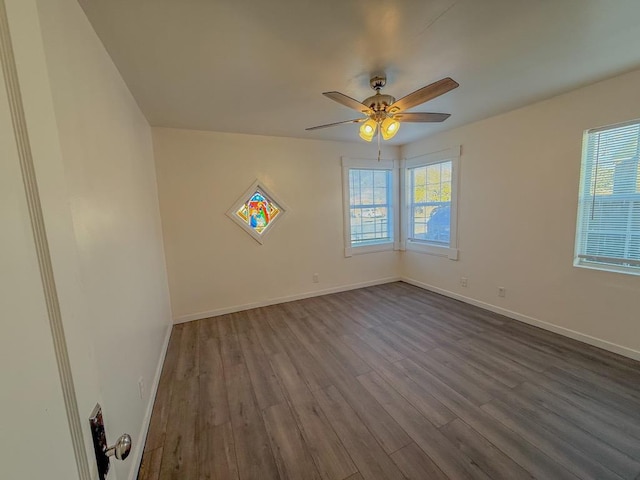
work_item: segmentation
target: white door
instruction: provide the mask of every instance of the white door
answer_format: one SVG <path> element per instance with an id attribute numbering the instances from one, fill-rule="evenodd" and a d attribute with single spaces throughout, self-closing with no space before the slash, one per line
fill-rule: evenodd
<path id="1" fill-rule="evenodd" d="M 1 477 L 8 479 L 73 479 L 78 477 L 49 322 L 18 153 L 4 80 L 0 75 L 0 461 Z"/>

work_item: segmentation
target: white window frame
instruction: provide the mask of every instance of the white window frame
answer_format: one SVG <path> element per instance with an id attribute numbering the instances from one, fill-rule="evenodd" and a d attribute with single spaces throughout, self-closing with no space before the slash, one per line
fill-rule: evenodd
<path id="1" fill-rule="evenodd" d="M 636 260 L 628 260 L 630 266 L 618 265 L 611 263 L 604 263 L 608 260 L 614 260 L 607 257 L 592 256 L 584 254 L 583 238 L 584 220 L 585 197 L 593 197 L 587 190 L 591 186 L 587 186 L 587 177 L 591 176 L 587 168 L 589 151 L 588 147 L 589 141 L 589 135 L 600 132 L 620 128 L 627 126 L 640 124 L 640 119 L 629 121 L 591 129 L 584 131 L 583 135 L 579 192 L 576 227 L 574 253 L 574 260 L 573 264 L 575 267 L 596 270 L 633 275 L 640 275 L 640 263 Z"/>
<path id="2" fill-rule="evenodd" d="M 461 145 L 446 149 L 402 160 L 400 192 L 402 192 L 402 207 L 401 230 L 402 234 L 401 245 L 401 250 L 413 251 L 428 254 L 446 257 L 453 261 L 458 259 L 458 244 L 457 227 L 458 205 L 459 178 Z M 450 242 L 448 247 L 427 241 L 411 239 L 409 233 L 410 229 L 409 220 L 411 216 L 410 212 L 413 192 L 408 190 L 410 169 L 450 161 L 452 165 L 451 191 L 451 211 Z"/>
<path id="3" fill-rule="evenodd" d="M 350 257 L 353 255 L 395 250 L 399 250 L 400 246 L 399 237 L 399 207 L 398 203 L 399 181 L 399 162 L 396 160 L 382 160 L 358 159 L 342 157 L 343 203 L 343 222 L 345 253 L 345 257 Z M 352 169 L 382 170 L 391 172 L 391 194 L 390 192 L 391 203 L 390 207 L 392 218 L 391 230 L 392 234 L 392 240 L 384 242 L 358 246 L 351 245 L 350 193 L 349 188 L 349 171 Z"/>

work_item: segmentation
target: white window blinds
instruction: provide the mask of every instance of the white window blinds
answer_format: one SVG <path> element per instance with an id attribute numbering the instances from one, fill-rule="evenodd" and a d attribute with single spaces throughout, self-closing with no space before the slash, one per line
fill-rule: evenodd
<path id="1" fill-rule="evenodd" d="M 640 273 L 640 171 L 639 167 L 640 131 L 640 120 L 629 123 L 611 126 L 587 131 L 584 138 L 582 167 L 576 242 L 576 265 Z"/>

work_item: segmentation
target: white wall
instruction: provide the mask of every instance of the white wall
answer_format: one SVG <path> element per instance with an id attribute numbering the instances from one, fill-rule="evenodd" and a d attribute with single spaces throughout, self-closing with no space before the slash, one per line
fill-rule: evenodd
<path id="1" fill-rule="evenodd" d="M 10 0 L 14 10 L 28 4 L 37 7 L 37 18 L 31 22 L 30 29 L 12 28 L 28 126 L 63 318 L 89 461 L 92 466 L 94 462 L 87 417 L 98 400 L 103 406 L 108 440 L 113 443 L 122 432 L 129 432 L 134 440 L 134 450 L 128 461 L 113 463 L 111 479 L 134 478 L 137 455 L 141 452 L 146 415 L 150 412 L 152 387 L 161 359 L 162 349 L 171 324 L 171 318 L 156 186 L 151 130 L 76 0 Z M 144 399 L 139 397 L 138 380 L 142 376 L 146 385 Z"/>
<path id="2" fill-rule="evenodd" d="M 613 344 L 607 346 L 640 359 L 640 277 L 572 267 L 583 131 L 590 128 L 640 118 L 640 71 L 636 71 L 495 117 L 436 135 L 401 148 L 403 157 L 408 158 L 459 144 L 462 148 L 458 230 L 460 261 L 410 252 L 402 255 L 402 274 L 410 279 L 507 310 Z M 506 286 L 506 298 L 497 298 L 497 286 Z M 461 288 L 459 279 L 465 275 L 469 280 L 469 288 Z"/>
<path id="3" fill-rule="evenodd" d="M 174 318 L 181 321 L 290 297 L 387 279 L 398 275 L 398 252 L 385 252 L 344 258 L 341 155 L 359 158 L 377 158 L 377 148 L 375 144 L 329 142 L 259 136 L 154 128 L 154 142 L 167 265 Z M 224 214 L 257 178 L 289 207 L 291 211 L 276 224 L 263 245 L 259 244 Z M 396 158 L 399 149 L 391 147 L 383 151 L 386 158 Z M 320 283 L 312 284 L 312 275 L 319 273 Z"/>

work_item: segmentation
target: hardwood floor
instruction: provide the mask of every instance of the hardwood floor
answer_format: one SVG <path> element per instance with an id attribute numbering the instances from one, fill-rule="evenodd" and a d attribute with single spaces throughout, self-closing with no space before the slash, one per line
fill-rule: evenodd
<path id="1" fill-rule="evenodd" d="M 174 327 L 157 394 L 139 476 L 139 480 L 270 479 L 315 480 L 424 479 L 617 479 L 640 480 L 640 363 L 400 282 L 398 282 L 181 324 Z"/>

